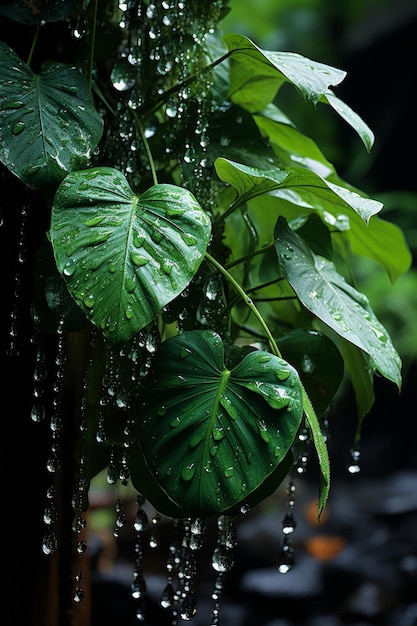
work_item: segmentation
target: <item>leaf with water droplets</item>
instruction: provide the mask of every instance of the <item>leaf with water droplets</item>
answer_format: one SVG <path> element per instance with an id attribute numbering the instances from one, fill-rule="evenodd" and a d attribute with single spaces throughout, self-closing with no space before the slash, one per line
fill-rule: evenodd
<path id="1" fill-rule="evenodd" d="M 101 167 L 70 173 L 60 185 L 54 199 L 51 220 L 50 236 L 58 269 L 65 279 L 69 292 L 88 317 L 111 342 L 125 342 L 154 320 L 159 311 L 184 290 L 195 274 L 204 256 L 211 233 L 211 220 L 189 191 L 183 188 L 168 184 L 155 185 L 139 196 L 135 194 L 121 172 L 113 168 Z M 71 272 L 67 271 L 71 262 Z"/>
<path id="2" fill-rule="evenodd" d="M 280 88 L 286 83 L 292 84 L 307 102 L 317 105 L 320 101 L 332 107 L 358 134 L 368 151 L 373 144 L 374 136 L 372 132 L 356 113 L 335 96 L 329 87 L 339 85 L 346 76 L 346 71 L 312 60 L 294 52 L 272 51 L 262 50 L 247 37 L 237 34 L 226 34 L 223 39 L 230 51 L 230 82 L 228 99 L 253 113 L 260 111 L 274 100 Z"/>
<path id="3" fill-rule="evenodd" d="M 401 360 L 391 341 L 389 334 L 376 317 L 369 304 L 368 298 L 353 287 L 336 271 L 334 264 L 323 257 L 314 254 L 301 237 L 290 228 L 284 218 L 280 217 L 277 222 L 275 232 L 275 245 L 282 273 L 288 281 L 305 307 L 342 337 L 362 349 L 371 357 L 374 371 L 378 370 L 381 374 L 401 387 Z"/>
<path id="4" fill-rule="evenodd" d="M 253 506 L 265 497 L 265 492 L 260 488 L 284 461 L 288 472 L 288 454 L 299 427 L 302 415 L 302 390 L 297 371 L 285 361 L 267 352 L 255 350 L 248 353 L 230 370 L 224 363 L 224 345 L 219 335 L 211 331 L 187 331 L 162 343 L 154 362 L 153 371 L 149 376 L 149 404 L 138 414 L 138 438 L 149 469 L 163 492 L 189 515 L 205 516 L 225 511 L 246 503 Z M 268 494 L 272 492 L 272 485 L 267 483 Z M 274 478 L 282 480 L 283 476 L 277 473 Z"/>
<path id="5" fill-rule="evenodd" d="M 77 68 L 68 65 L 50 62 L 43 65 L 39 74 L 35 74 L 6 44 L 0 41 L 0 149 L 1 159 L 5 166 L 26 184 L 33 189 L 55 188 L 69 171 L 85 167 L 101 137 L 103 128 L 102 118 L 95 109 L 93 97 L 87 80 Z"/>
<path id="6" fill-rule="evenodd" d="M 342 211 L 350 215 L 352 209 L 367 223 L 371 217 L 381 210 L 383 205 L 377 201 L 363 196 L 345 187 L 332 183 L 309 169 L 300 167 L 293 167 L 262 169 L 251 167 L 223 158 L 218 158 L 215 163 L 216 173 L 222 181 L 230 184 L 235 188 L 239 204 L 261 195 L 271 193 L 277 198 L 284 200 L 304 209 L 308 208 L 317 211 L 334 224 Z"/>

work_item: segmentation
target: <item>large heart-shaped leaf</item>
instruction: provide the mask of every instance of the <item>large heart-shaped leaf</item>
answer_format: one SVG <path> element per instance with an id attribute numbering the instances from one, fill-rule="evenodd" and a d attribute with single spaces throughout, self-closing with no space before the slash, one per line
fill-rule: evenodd
<path id="1" fill-rule="evenodd" d="M 69 292 L 93 323 L 113 342 L 125 342 L 153 320 L 159 311 L 188 285 L 202 261 L 211 233 L 211 220 L 188 190 L 169 184 L 155 185 L 139 196 L 134 193 L 122 173 L 112 168 L 93 168 L 69 174 L 57 190 L 52 208 L 50 235 L 58 269 L 65 278 Z"/>
<path id="2" fill-rule="evenodd" d="M 277 222 L 275 233 L 275 246 L 282 272 L 305 307 L 341 336 L 366 352 L 371 358 L 374 364 L 374 369 L 401 387 L 401 360 L 391 341 L 387 331 L 376 317 L 369 304 L 367 297 L 352 287 L 337 271 L 333 263 L 320 256 L 314 254 L 306 245 L 302 238 L 289 228 L 285 218 L 280 217 Z"/>
<path id="3" fill-rule="evenodd" d="M 4 43 L 0 41 L 0 149 L 1 159 L 8 169 L 30 187 L 35 189 L 56 188 L 68 172 L 85 167 L 102 134 L 103 124 L 102 119 L 95 109 L 92 94 L 87 80 L 77 68 L 57 63 L 44 63 L 40 74 L 36 74 Z"/>
<path id="4" fill-rule="evenodd" d="M 303 410 L 302 388 L 296 370 L 284 360 L 264 351 L 254 351 L 246 354 L 234 368 L 228 370 L 224 361 L 224 346 L 219 335 L 211 331 L 188 331 L 165 341 L 161 346 L 154 362 L 154 375 L 150 377 L 150 405 L 138 413 L 138 437 L 150 471 L 172 501 L 191 513 L 202 515 L 216 514 L 242 503 L 257 489 L 285 458 L 292 445 L 301 421 Z"/>

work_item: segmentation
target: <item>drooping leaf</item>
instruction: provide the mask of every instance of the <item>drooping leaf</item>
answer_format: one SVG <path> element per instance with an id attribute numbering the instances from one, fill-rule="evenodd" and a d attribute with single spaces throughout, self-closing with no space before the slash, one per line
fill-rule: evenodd
<path id="1" fill-rule="evenodd" d="M 43 65 L 40 74 L 36 74 L 4 43 L 0 41 L 0 151 L 1 159 L 5 166 L 31 188 L 43 190 L 51 188 L 55 189 L 69 171 L 80 169 L 86 166 L 102 135 L 103 125 L 102 119 L 95 109 L 92 94 L 87 80 L 77 68 L 68 65 L 50 62 Z"/>
<path id="2" fill-rule="evenodd" d="M 273 100 L 280 87 L 286 82 L 293 84 L 306 100 L 316 104 L 324 93 L 331 85 L 335 86 L 342 82 L 346 75 L 345 71 L 314 61 L 296 53 L 288 52 L 265 51 L 261 49 L 248 38 L 242 35 L 234 34 L 227 34 L 223 38 L 231 53 L 230 64 L 231 64 L 229 98 L 252 112 L 258 112 Z"/>
<path id="3" fill-rule="evenodd" d="M 118 170 L 111 168 L 93 168 L 88 170 L 70 173 L 61 184 L 55 196 L 52 210 L 50 235 L 58 268 L 66 280 L 68 290 L 89 319 L 113 342 L 125 342 L 153 320 L 159 311 L 188 285 L 202 261 L 211 233 L 211 221 L 190 192 L 177 186 L 166 184 L 155 185 L 139 196 L 133 192 L 124 176 Z"/>
<path id="4" fill-rule="evenodd" d="M 326 210 L 333 212 L 352 209 L 367 223 L 371 217 L 382 209 L 382 203 L 366 197 L 348 188 L 336 184 L 324 179 L 314 172 L 302 167 L 288 167 L 280 169 L 276 168 L 265 170 L 248 166 L 223 158 L 218 158 L 215 163 L 216 172 L 222 181 L 227 182 L 235 188 L 237 193 L 236 203 L 246 202 L 259 195 L 273 192 L 274 196 L 295 204 L 304 208 L 310 208 L 316 210 Z"/>
<path id="5" fill-rule="evenodd" d="M 154 362 L 154 371 L 149 383 L 150 405 L 138 411 L 138 437 L 150 471 L 171 500 L 190 514 L 206 515 L 217 514 L 244 503 L 262 484 L 284 459 L 290 450 L 300 424 L 302 415 L 302 390 L 297 371 L 285 361 L 267 352 L 256 350 L 245 355 L 241 361 L 230 370 L 225 365 L 223 343 L 218 334 L 211 331 L 187 331 L 162 343 Z"/>
<path id="6" fill-rule="evenodd" d="M 337 272 L 333 263 L 313 253 L 304 242 L 302 238 L 288 227 L 285 218 L 280 217 L 277 222 L 275 233 L 275 245 L 282 273 L 291 285 L 304 306 L 338 334 L 363 350 L 371 357 L 374 369 L 379 371 L 381 375 L 401 386 L 401 360 L 391 341 L 389 334 L 376 317 L 369 304 L 367 297 L 355 289 Z"/>
<path id="7" fill-rule="evenodd" d="M 335 96 L 335 95 L 329 88 L 323 95 L 319 101 L 329 104 L 349 125 L 355 129 L 369 153 L 373 145 L 375 138 L 374 134 L 367 124 L 362 119 L 359 115 L 355 112 L 344 102 Z"/>
<path id="8" fill-rule="evenodd" d="M 345 71 L 310 59 L 296 53 L 288 52 L 264 51 L 245 36 L 236 34 L 226 34 L 224 40 L 230 51 L 230 84 L 228 98 L 253 113 L 258 113 L 274 100 L 277 93 L 285 82 L 292 84 L 302 95 L 305 100 L 315 105 L 320 102 L 330 105 L 358 134 L 369 152 L 374 141 L 374 136 L 372 132 L 359 116 L 348 106 L 335 96 L 329 88 L 340 84 L 346 76 Z"/>
<path id="9" fill-rule="evenodd" d="M 309 397 L 303 388 L 303 407 L 307 422 L 316 451 L 319 463 L 320 472 L 319 489 L 318 514 L 319 519 L 325 507 L 328 498 L 330 487 L 330 465 L 326 443 L 318 420 L 316 414 Z"/>

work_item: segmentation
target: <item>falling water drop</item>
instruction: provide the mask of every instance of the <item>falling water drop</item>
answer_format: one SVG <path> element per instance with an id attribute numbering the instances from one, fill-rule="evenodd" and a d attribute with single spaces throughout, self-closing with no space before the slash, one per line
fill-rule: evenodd
<path id="1" fill-rule="evenodd" d="M 350 452 L 350 457 L 347 468 L 349 473 L 352 474 L 356 474 L 360 473 L 361 469 L 360 464 L 360 451 L 358 447 L 356 446 L 356 447 L 351 449 Z"/>

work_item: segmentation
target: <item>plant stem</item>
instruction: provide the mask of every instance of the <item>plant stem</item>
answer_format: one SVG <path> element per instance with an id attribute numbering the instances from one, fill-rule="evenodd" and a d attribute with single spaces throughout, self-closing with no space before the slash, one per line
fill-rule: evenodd
<path id="1" fill-rule="evenodd" d="M 132 110 L 133 115 L 143 143 L 145 148 L 146 153 L 148 158 L 152 174 L 154 185 L 157 185 L 158 183 L 157 175 L 154 161 L 149 145 L 149 143 L 144 133 L 143 128 L 136 111 Z"/>
<path id="2" fill-rule="evenodd" d="M 274 246 L 274 242 L 271 243 L 259 249 L 243 256 L 233 261 L 227 265 L 227 269 L 231 269 L 230 268 L 242 263 L 246 262 L 247 260 L 251 260 L 252 258 L 256 256 L 264 253 L 270 249 Z"/>
<path id="3" fill-rule="evenodd" d="M 277 356 L 281 358 L 281 354 L 275 341 L 265 321 L 253 302 L 240 285 L 226 269 L 213 257 L 207 252 L 205 254 L 206 259 L 232 284 L 235 289 L 239 294 L 244 302 L 256 317 L 261 325 L 266 335 L 270 345 L 271 351 Z"/>
<path id="4" fill-rule="evenodd" d="M 30 67 L 34 51 L 39 34 L 40 30 L 40 26 L 39 23 L 36 27 L 35 34 L 33 39 L 32 44 L 28 57 L 27 61 L 27 65 Z"/>
<path id="5" fill-rule="evenodd" d="M 93 23 L 91 29 L 90 51 L 89 68 L 89 84 L 91 89 L 92 84 L 92 80 L 94 60 L 95 46 L 95 42 L 97 23 L 98 0 L 95 0 L 93 8 Z"/>

